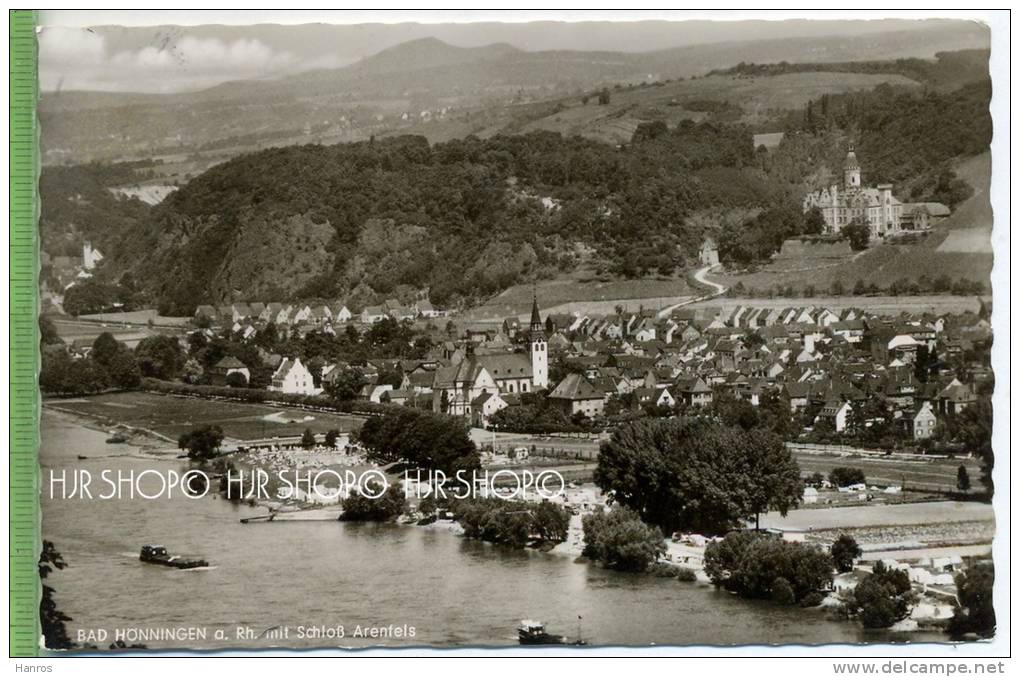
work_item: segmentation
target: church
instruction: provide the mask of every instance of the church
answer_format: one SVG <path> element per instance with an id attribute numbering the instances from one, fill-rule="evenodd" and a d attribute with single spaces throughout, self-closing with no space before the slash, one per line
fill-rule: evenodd
<path id="1" fill-rule="evenodd" d="M 819 208 L 825 221 L 825 233 L 838 234 L 848 225 L 855 221 L 862 221 L 869 226 L 872 240 L 899 233 L 902 225 L 904 205 L 892 194 L 893 186 L 889 184 L 880 184 L 874 187 L 862 187 L 861 166 L 851 144 L 844 162 L 844 179 L 842 187 L 836 184 L 811 192 L 804 198 L 803 209 L 805 213 L 814 208 Z"/>
<path id="2" fill-rule="evenodd" d="M 476 355 L 471 342 L 467 343 L 467 353 L 459 363 L 436 370 L 433 385 L 433 411 L 460 416 L 472 416 L 474 407 L 478 406 L 491 394 L 513 394 L 533 392 L 548 387 L 548 345 L 536 298 L 533 301 L 528 337 L 529 353 L 503 353 Z"/>

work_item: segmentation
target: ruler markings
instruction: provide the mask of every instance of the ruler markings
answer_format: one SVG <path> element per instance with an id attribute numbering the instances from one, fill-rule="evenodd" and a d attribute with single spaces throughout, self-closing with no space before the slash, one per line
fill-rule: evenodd
<path id="1" fill-rule="evenodd" d="M 9 191 L 10 200 L 9 253 L 11 263 L 9 295 L 10 301 L 10 434 L 9 485 L 10 531 L 9 554 L 10 576 L 10 657 L 38 656 L 40 582 L 37 574 L 38 530 L 39 523 L 37 434 L 38 398 L 36 370 L 38 362 L 37 311 L 37 243 L 36 218 L 38 203 L 36 191 L 37 149 L 36 101 L 37 95 L 36 65 L 37 61 L 35 33 L 36 13 L 28 9 L 9 12 L 10 94 Z"/>

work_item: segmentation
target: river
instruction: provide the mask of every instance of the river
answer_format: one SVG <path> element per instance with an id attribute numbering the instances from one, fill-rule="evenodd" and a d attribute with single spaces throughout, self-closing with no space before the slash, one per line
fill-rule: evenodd
<path id="1" fill-rule="evenodd" d="M 525 617 L 545 621 L 550 631 L 584 638 L 596 645 L 814 644 L 888 641 L 890 636 L 864 632 L 855 624 L 824 619 L 824 612 L 746 601 L 707 586 L 642 575 L 616 573 L 560 555 L 508 549 L 467 540 L 446 531 L 394 525 L 360 525 L 335 522 L 283 522 L 241 525 L 238 518 L 266 512 L 217 499 L 105 500 L 49 499 L 46 480 L 49 469 L 83 468 L 97 475 L 102 470 L 183 469 L 182 460 L 139 457 L 137 447 L 105 444 L 105 434 L 80 426 L 62 415 L 44 411 L 42 430 L 43 537 L 54 542 L 69 566 L 48 578 L 60 610 L 72 617 L 70 632 L 105 629 L 111 643 L 115 629 L 184 627 L 203 630 L 207 638 L 198 641 L 144 640 L 149 648 L 241 648 L 351 646 L 477 646 L 516 645 L 516 624 Z M 181 571 L 139 562 L 137 554 L 143 543 L 162 543 L 175 553 L 204 557 L 213 565 L 208 569 Z M 290 627 L 287 639 L 235 640 L 238 626 L 261 632 L 272 627 Z M 299 627 L 344 627 L 343 639 L 298 638 Z M 353 636 L 357 629 L 383 629 L 382 639 Z M 941 635 L 914 635 L 911 640 L 941 641 Z"/>

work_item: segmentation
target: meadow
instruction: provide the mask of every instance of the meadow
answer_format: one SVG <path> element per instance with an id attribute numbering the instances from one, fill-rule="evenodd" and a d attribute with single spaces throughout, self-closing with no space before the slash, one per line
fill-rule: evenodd
<path id="1" fill-rule="evenodd" d="M 113 427 L 118 424 L 147 429 L 174 440 L 183 433 L 203 425 L 219 425 L 228 439 L 247 440 L 276 436 L 285 437 L 300 435 L 308 428 L 318 435 L 333 429 L 350 431 L 360 426 L 360 418 L 345 415 L 262 404 L 255 404 L 218 400 L 197 399 L 140 392 L 120 392 L 70 399 L 48 399 L 43 402 L 46 407 L 86 417 L 105 426 Z"/>

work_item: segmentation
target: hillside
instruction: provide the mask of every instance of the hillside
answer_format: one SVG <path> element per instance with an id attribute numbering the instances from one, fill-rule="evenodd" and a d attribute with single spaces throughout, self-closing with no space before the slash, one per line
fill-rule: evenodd
<path id="1" fill-rule="evenodd" d="M 880 244 L 855 254 L 848 251 L 827 258 L 810 251 L 799 257 L 794 252 L 787 256 L 777 255 L 772 262 L 749 274 L 718 275 L 713 278 L 728 286 L 742 285 L 743 289 L 763 293 L 791 289 L 801 294 L 808 286 L 826 294 L 836 283 L 849 292 L 859 280 L 885 290 L 899 280 L 918 281 L 922 276 L 932 279 L 945 275 L 953 281 L 964 279 L 988 286 L 993 262 L 991 243 L 991 211 L 988 195 L 991 172 L 990 152 L 985 153 L 954 163 L 956 174 L 973 188 L 973 194 L 957 206 L 951 215 L 918 241 L 906 244 L 890 243 Z"/>
<path id="2" fill-rule="evenodd" d="M 245 298 L 306 299 L 343 297 L 356 307 L 426 290 L 438 305 L 462 308 L 489 301 L 493 312 L 513 311 L 521 294 L 492 298 L 515 285 L 545 284 L 554 296 L 570 285 L 557 282 L 586 279 L 585 300 L 597 302 L 629 298 L 624 286 L 606 289 L 620 280 L 639 282 L 633 298 L 683 296 L 686 278 L 706 233 L 715 236 L 724 262 L 760 266 L 789 238 L 809 231 L 800 203 L 805 192 L 837 175 L 848 141 L 858 144 L 868 182 L 893 181 L 901 199 L 942 202 L 969 213 L 975 165 L 960 163 L 987 150 L 991 132 L 987 80 L 949 91 L 923 90 L 897 75 L 799 72 L 757 77 L 721 76 L 602 92 L 603 104 L 575 97 L 579 120 L 590 111 L 647 101 L 647 110 L 681 109 L 676 118 L 616 118 L 620 143 L 564 128 L 555 132 L 518 123 L 478 135 L 431 144 L 425 136 L 393 136 L 346 144 L 290 146 L 241 155 L 204 170 L 154 207 L 130 197 L 142 179 L 157 181 L 166 165 L 157 162 L 44 169 L 43 176 L 43 250 L 68 252 L 88 238 L 108 256 L 97 282 L 128 283 L 137 299 L 156 304 L 163 314 L 190 314 L 196 305 Z M 896 270 L 897 244 L 852 259 L 867 280 Z M 935 270 L 938 245 L 933 236 L 916 245 L 925 270 Z M 754 134 L 762 129 L 785 129 L 781 143 L 755 148 Z M 980 272 L 964 251 L 943 253 L 957 256 L 944 271 Z M 437 62 L 457 58 L 458 51 L 427 43 Z M 375 65 L 383 69 L 402 62 L 399 54 Z M 797 265 L 782 272 L 803 285 Z M 766 108 L 768 99 L 792 108 Z"/>
<path id="3" fill-rule="evenodd" d="M 844 62 L 866 52 L 874 59 L 912 57 L 931 59 L 936 51 L 988 47 L 988 30 L 975 24 L 922 22 L 913 30 L 898 30 L 859 35 L 836 35 L 700 44 L 642 52 L 583 51 L 564 49 L 522 50 L 504 43 L 460 48 L 429 38 L 392 46 L 349 66 L 230 82 L 193 92 L 149 94 L 78 91 L 44 92 L 39 103 L 44 161 L 49 163 L 101 159 L 129 159 L 238 146 L 247 151 L 267 146 L 322 141 L 352 141 L 401 130 L 423 118 L 453 123 L 482 108 L 559 99 L 569 94 L 598 87 L 689 78 L 745 61 Z"/>

